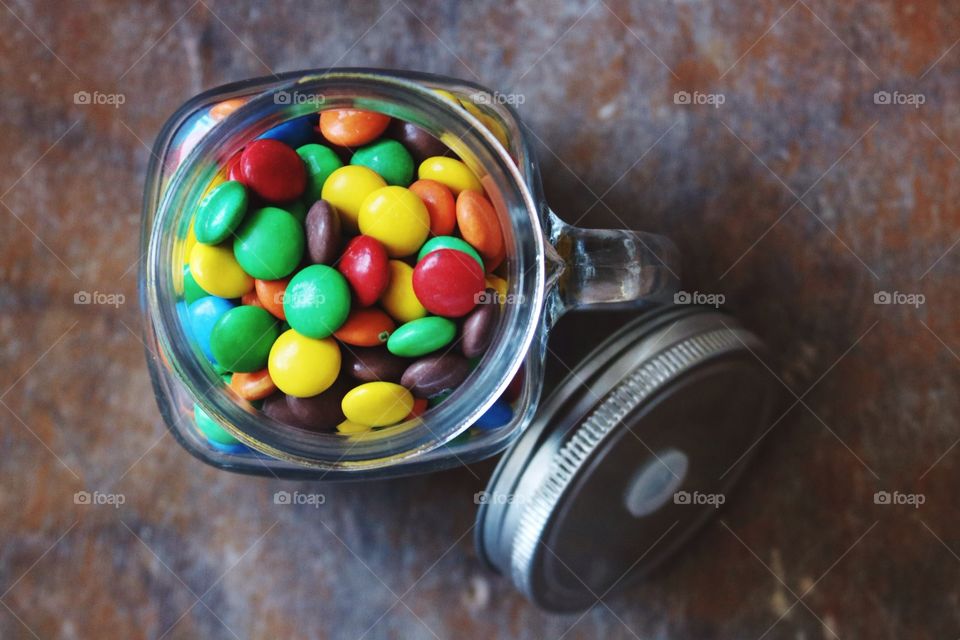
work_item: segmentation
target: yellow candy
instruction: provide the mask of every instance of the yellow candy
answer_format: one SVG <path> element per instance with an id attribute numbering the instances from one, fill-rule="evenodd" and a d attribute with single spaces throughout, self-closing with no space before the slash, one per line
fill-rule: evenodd
<path id="1" fill-rule="evenodd" d="M 427 312 L 415 294 L 412 281 L 413 275 L 413 268 L 400 260 L 391 260 L 389 264 L 390 272 L 390 282 L 380 301 L 384 309 L 396 320 L 401 324 L 427 316 Z"/>
<path id="2" fill-rule="evenodd" d="M 498 140 L 504 147 L 509 149 L 508 139 L 505 131 L 497 120 L 480 110 L 474 103 L 464 99 L 460 99 L 459 102 L 463 108 L 480 121 Z"/>
<path id="3" fill-rule="evenodd" d="M 352 422 L 349 420 L 345 420 L 336 426 L 338 433 L 349 435 L 353 435 L 367 432 L 371 430 L 370 426 L 365 425 Z"/>
<path id="4" fill-rule="evenodd" d="M 482 184 L 464 163 L 453 158 L 438 156 L 425 159 L 418 168 L 418 178 L 437 181 L 451 189 L 455 195 L 466 189 L 470 189 L 483 192 Z"/>
<path id="5" fill-rule="evenodd" d="M 254 279 L 245 272 L 236 261 L 232 248 L 228 245 L 207 245 L 196 243 L 190 251 L 189 262 L 191 273 L 199 286 L 209 294 L 224 298 L 238 298 L 254 289 Z"/>
<path id="6" fill-rule="evenodd" d="M 197 243 L 194 227 L 194 220 L 191 220 L 187 235 L 185 240 L 185 244 L 184 253 L 187 257 L 188 262 L 193 248 Z"/>
<path id="7" fill-rule="evenodd" d="M 286 394 L 297 397 L 309 397 L 322 393 L 332 385 L 339 375 L 341 364 L 341 356 L 339 347 L 333 338 L 315 339 L 306 337 L 291 329 L 280 335 L 271 348 L 268 360 L 269 375 L 278 388 Z"/>
<path id="8" fill-rule="evenodd" d="M 410 412 L 413 407 L 414 399 L 409 390 L 398 384 L 386 382 L 371 382 L 362 384 L 348 392 L 343 399 L 341 405 L 344 415 L 349 422 L 374 427 L 391 425 L 402 421 Z"/>
<path id="9" fill-rule="evenodd" d="M 500 299 L 501 305 L 505 303 L 508 289 L 508 285 L 507 281 L 493 274 L 488 274 L 485 279 L 487 288 L 491 288 L 497 291 Z"/>
<path id="10" fill-rule="evenodd" d="M 349 232 L 356 233 L 358 229 L 358 219 L 363 202 L 371 193 L 386 186 L 386 182 L 375 171 L 363 166 L 344 166 L 334 171 L 324 183 L 321 192 L 321 198 L 335 207 L 340 214 L 340 221 Z"/>
<path id="11" fill-rule="evenodd" d="M 458 104 L 458 99 L 451 92 L 441 89 L 432 89 L 433 92 L 438 95 L 455 104 Z"/>
<path id="12" fill-rule="evenodd" d="M 361 233 L 375 238 L 383 244 L 391 257 L 405 257 L 418 251 L 424 243 L 430 231 L 430 219 L 429 214 L 422 200 L 410 190 L 399 186 L 387 186 L 373 192 L 363 201 L 359 215 L 359 228 Z"/>

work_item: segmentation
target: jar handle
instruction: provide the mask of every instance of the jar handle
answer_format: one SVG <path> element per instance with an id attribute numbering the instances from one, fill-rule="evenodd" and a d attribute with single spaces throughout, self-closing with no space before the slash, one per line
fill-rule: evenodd
<path id="1" fill-rule="evenodd" d="M 674 244 L 666 237 L 649 233 L 618 229 L 583 229 L 566 223 L 549 210 L 550 243 L 556 251 L 551 260 L 556 268 L 551 272 L 557 288 L 551 311 L 553 322 L 567 311 L 576 309 L 609 308 L 631 308 L 671 301 L 680 286 L 680 265 L 679 254 Z"/>

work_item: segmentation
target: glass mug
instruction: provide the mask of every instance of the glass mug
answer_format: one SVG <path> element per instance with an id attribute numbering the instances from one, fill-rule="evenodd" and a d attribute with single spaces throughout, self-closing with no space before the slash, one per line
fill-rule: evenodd
<path id="1" fill-rule="evenodd" d="M 548 330 L 565 311 L 601 306 L 642 307 L 670 300 L 678 287 L 679 260 L 674 245 L 662 236 L 624 230 L 585 230 L 565 224 L 547 206 L 530 141 L 514 111 L 481 86 L 431 75 L 392 71 L 346 70 L 327 72 L 301 72 L 224 86 L 189 100 L 167 123 L 157 141 L 146 185 L 142 242 L 145 257 L 140 278 L 149 365 L 161 413 L 177 438 L 191 453 L 218 467 L 254 473 L 335 479 L 380 477 L 441 469 L 488 457 L 508 447 L 532 421 L 539 399 Z M 497 210 L 505 240 L 508 290 L 494 339 L 470 378 L 449 397 L 421 418 L 356 437 L 310 432 L 285 425 L 236 400 L 202 356 L 186 330 L 185 306 L 174 302 L 182 298 L 186 240 L 193 211 L 218 171 L 249 141 L 287 121 L 324 109 L 359 108 L 381 112 L 417 125 L 447 145 L 477 175 Z M 494 403 L 522 367 L 523 383 L 510 423 L 494 430 L 472 432 L 470 439 L 458 438 Z M 203 438 L 192 425 L 194 403 L 246 446 L 221 448 Z M 220 119 L 217 105 L 240 98 L 245 104 Z M 448 91 L 467 106 L 458 105 L 434 90 Z"/>

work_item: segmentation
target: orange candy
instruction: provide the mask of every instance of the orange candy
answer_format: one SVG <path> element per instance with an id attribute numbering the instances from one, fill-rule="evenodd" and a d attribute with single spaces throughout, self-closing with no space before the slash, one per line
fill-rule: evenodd
<path id="1" fill-rule="evenodd" d="M 415 397 L 413 407 L 405 420 L 411 420 L 419 417 L 425 413 L 428 407 L 428 399 Z"/>
<path id="2" fill-rule="evenodd" d="M 458 196 L 456 202 L 456 218 L 463 239 L 473 246 L 483 258 L 489 270 L 496 267 L 491 265 L 495 262 L 499 265 L 504 251 L 503 239 L 498 220 L 495 210 L 489 200 L 480 193 L 472 190 L 464 190 Z"/>
<path id="3" fill-rule="evenodd" d="M 450 189 L 441 183 L 427 179 L 421 179 L 411 184 L 408 188 L 422 200 L 427 209 L 430 219 L 430 233 L 434 236 L 447 236 L 452 235 L 456 224 L 456 212 L 454 196 Z"/>
<path id="4" fill-rule="evenodd" d="M 259 301 L 259 305 L 268 311 L 278 319 L 285 320 L 285 315 L 283 307 L 283 296 L 289 282 L 290 278 L 275 280 L 255 280 L 255 291 Z"/>
<path id="5" fill-rule="evenodd" d="M 340 109 L 320 112 L 319 127 L 322 134 L 331 144 L 349 147 L 357 147 L 373 141 L 383 133 L 389 124 L 391 118 L 383 114 L 353 109 Z"/>
<path id="6" fill-rule="evenodd" d="M 247 98 L 234 98 L 215 104 L 210 110 L 209 114 L 212 119 L 217 122 L 222 120 L 242 106 L 247 102 Z"/>
<path id="7" fill-rule="evenodd" d="M 351 312 L 344 324 L 334 333 L 334 337 L 349 345 L 361 347 L 382 346 L 396 327 L 394 321 L 383 311 L 377 308 L 360 308 Z"/>
<path id="8" fill-rule="evenodd" d="M 256 306 L 262 308 L 264 308 L 257 295 L 257 291 L 253 290 L 244 294 L 241 298 L 241 304 L 243 305 Z"/>
<path id="9" fill-rule="evenodd" d="M 233 373 L 229 387 L 236 392 L 239 396 L 249 401 L 254 401 L 263 399 L 269 396 L 275 392 L 277 388 L 269 374 L 268 368 L 259 371 L 250 373 L 245 373 L 237 372 Z"/>

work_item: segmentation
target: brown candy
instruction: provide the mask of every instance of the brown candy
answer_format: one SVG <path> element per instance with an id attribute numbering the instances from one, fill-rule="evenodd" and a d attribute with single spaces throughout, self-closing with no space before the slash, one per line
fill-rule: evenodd
<path id="1" fill-rule="evenodd" d="M 388 135 L 402 143 L 410 153 L 418 165 L 429 157 L 450 155 L 450 151 L 442 142 L 416 125 L 398 120 L 394 120 L 388 131 Z"/>
<path id="2" fill-rule="evenodd" d="M 495 289 L 487 288 L 484 293 L 483 303 L 477 305 L 473 311 L 469 314 L 463 324 L 460 344 L 461 350 L 466 357 L 471 358 L 482 355 L 488 347 L 494 333 L 500 312 L 499 295 Z"/>
<path id="3" fill-rule="evenodd" d="M 277 421 L 288 425 L 300 428 L 307 428 L 291 411 L 287 403 L 285 394 L 281 392 L 277 392 L 265 399 L 261 409 L 265 414 Z"/>
<path id="4" fill-rule="evenodd" d="M 408 367 L 401 378 L 401 384 L 417 396 L 424 397 L 431 397 L 442 391 L 456 388 L 466 379 L 470 372 L 470 366 L 467 360 L 461 356 L 450 352 L 437 356 L 429 356 L 418 360 Z"/>
<path id="5" fill-rule="evenodd" d="M 341 228 L 339 216 L 334 207 L 324 200 L 319 200 L 311 206 L 306 216 L 305 223 L 308 253 L 312 262 L 316 264 L 331 264 L 338 256 L 341 239 Z"/>
<path id="6" fill-rule="evenodd" d="M 360 382 L 399 382 L 410 362 L 392 354 L 384 348 L 353 348 L 342 350 L 343 365 L 341 369 Z"/>

